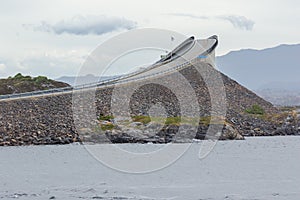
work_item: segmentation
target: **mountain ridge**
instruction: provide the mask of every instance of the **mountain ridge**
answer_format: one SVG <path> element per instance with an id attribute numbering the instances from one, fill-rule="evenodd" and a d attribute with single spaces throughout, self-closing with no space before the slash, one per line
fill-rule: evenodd
<path id="1" fill-rule="evenodd" d="M 259 51 L 266 51 L 271 50 L 282 47 L 287 47 L 300 46 L 300 43 L 296 43 L 298 44 L 280 44 L 273 47 L 269 47 L 260 49 L 250 48 L 243 48 L 236 50 L 232 50 L 227 53 L 223 55 L 217 56 L 218 57 L 228 56 L 229 54 L 237 52 L 248 51 L 258 52 Z"/>
<path id="2" fill-rule="evenodd" d="M 243 49 L 235 51 L 232 51 L 222 56 L 218 56 L 216 59 L 217 66 L 220 71 L 237 81 L 242 85 L 253 91 L 257 91 L 261 96 L 277 105 L 286 105 L 286 101 L 282 101 L 277 99 L 284 99 L 283 94 L 278 93 L 278 89 L 289 91 L 290 96 L 295 96 L 298 100 L 299 95 L 295 95 L 300 89 L 300 80 L 298 75 L 300 74 L 300 58 L 298 55 L 300 51 L 300 44 L 282 44 L 277 46 L 260 50 L 254 49 Z M 291 99 L 289 104 L 293 104 L 293 102 L 300 102 Z M 268 89 L 268 95 L 263 93 Z M 270 93 L 270 90 L 274 90 L 275 91 Z"/>

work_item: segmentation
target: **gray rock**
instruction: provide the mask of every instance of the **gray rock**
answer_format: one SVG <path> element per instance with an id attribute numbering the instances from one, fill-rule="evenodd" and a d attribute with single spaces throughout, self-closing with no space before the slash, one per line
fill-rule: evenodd
<path id="1" fill-rule="evenodd" d="M 223 131 L 223 132 L 220 139 L 227 140 L 227 139 L 232 140 L 243 140 L 244 138 L 233 126 L 229 124 L 225 124 Z"/>
<path id="2" fill-rule="evenodd" d="M 140 122 L 133 122 L 128 125 L 131 127 L 136 127 L 141 126 L 144 124 Z"/>

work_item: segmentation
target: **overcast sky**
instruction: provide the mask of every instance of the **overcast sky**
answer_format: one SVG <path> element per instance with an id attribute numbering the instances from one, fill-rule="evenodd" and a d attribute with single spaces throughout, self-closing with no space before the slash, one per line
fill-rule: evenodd
<path id="1" fill-rule="evenodd" d="M 168 0 L 61 0 L 44 1 L 40 0 L 0 0 L 0 25 L 1 29 L 0 40 L 0 77 L 5 77 L 19 72 L 32 75 L 44 75 L 55 78 L 65 75 L 76 75 L 85 57 L 102 42 L 123 31 L 138 28 L 162 28 L 176 31 L 188 36 L 193 35 L 199 38 L 205 38 L 215 34 L 219 36 L 220 43 L 216 55 L 222 55 L 232 50 L 248 48 L 261 49 L 276 46 L 280 44 L 295 44 L 300 43 L 300 30 L 299 26 L 300 16 L 300 0 L 294 0 L 213 0 L 209 1 L 195 0 L 182 1 Z"/>

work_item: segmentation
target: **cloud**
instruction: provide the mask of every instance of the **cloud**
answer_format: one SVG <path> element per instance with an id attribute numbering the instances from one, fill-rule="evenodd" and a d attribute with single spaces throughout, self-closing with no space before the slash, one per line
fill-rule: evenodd
<path id="1" fill-rule="evenodd" d="M 245 30 L 249 31 L 253 29 L 255 23 L 254 21 L 249 19 L 244 16 L 234 15 L 229 15 L 215 16 L 211 16 L 197 15 L 185 13 L 170 13 L 166 14 L 166 15 L 182 17 L 188 17 L 196 19 L 200 19 L 204 20 L 215 19 L 224 20 L 230 22 L 234 27 L 238 29 Z"/>
<path id="2" fill-rule="evenodd" d="M 86 35 L 91 34 L 100 35 L 111 32 L 121 30 L 129 30 L 135 28 L 137 24 L 136 22 L 124 18 L 101 15 L 96 16 L 94 15 L 85 16 L 77 15 L 69 19 L 60 21 L 54 24 L 44 21 L 37 25 L 28 24 L 24 24 L 23 27 L 27 29 L 32 29 L 35 31 L 40 31 L 45 32 L 54 33 L 59 35 L 65 33 L 77 35 Z"/>
<path id="3" fill-rule="evenodd" d="M 44 52 L 38 50 L 30 52 L 24 57 L 14 57 L 10 58 L 0 61 L 0 78 L 11 76 L 13 76 L 18 73 L 21 73 L 27 75 L 35 76 L 42 75 L 47 76 L 51 78 L 56 78 L 65 75 L 76 75 L 81 65 L 84 61 L 89 52 L 87 49 L 82 49 L 80 50 L 71 50 L 67 51 L 63 50 L 55 50 Z M 7 67 L 2 71 L 1 70 L 3 66 Z"/>
<path id="4" fill-rule="evenodd" d="M 233 15 L 229 15 L 227 16 L 218 16 L 217 18 L 228 21 L 236 28 L 242 29 L 243 30 L 247 30 L 249 31 L 253 29 L 255 23 L 254 21 L 249 19 L 244 16 Z"/>
<path id="5" fill-rule="evenodd" d="M 6 67 L 7 66 L 3 63 L 0 63 L 0 71 L 5 71 Z"/>
<path id="6" fill-rule="evenodd" d="M 205 16 L 196 15 L 185 13 L 168 13 L 165 15 L 176 16 L 183 17 L 187 17 L 199 19 L 208 19 L 211 17 Z"/>
<path id="7" fill-rule="evenodd" d="M 10 69 L 8 65 L 6 60 L 2 60 L 0 63 L 0 79 L 8 76 L 8 72 Z"/>

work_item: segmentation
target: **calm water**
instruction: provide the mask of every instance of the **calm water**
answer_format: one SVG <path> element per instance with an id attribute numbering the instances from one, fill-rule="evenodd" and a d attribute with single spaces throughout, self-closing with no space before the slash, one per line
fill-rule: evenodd
<path id="1" fill-rule="evenodd" d="M 198 158 L 199 149 L 202 143 L 194 144 L 177 162 L 166 168 L 149 174 L 129 174 L 116 171 L 105 166 L 91 156 L 82 145 L 50 146 L 12 147 L 0 147 L 0 199 L 95 199 L 205 199 L 246 200 L 291 199 L 296 200 L 300 199 L 300 137 L 259 137 L 255 138 L 248 138 L 244 141 L 227 141 L 219 142 L 213 151 L 203 161 Z M 140 150 L 157 148 L 157 146 L 149 144 L 145 145 L 129 144 L 123 144 L 122 148 Z"/>

